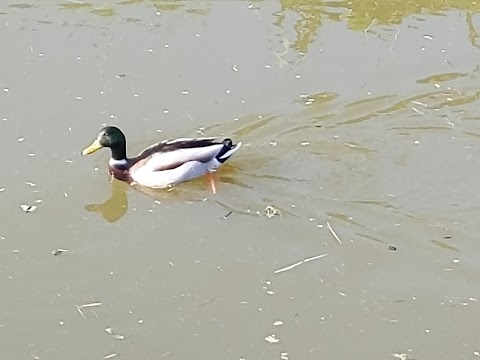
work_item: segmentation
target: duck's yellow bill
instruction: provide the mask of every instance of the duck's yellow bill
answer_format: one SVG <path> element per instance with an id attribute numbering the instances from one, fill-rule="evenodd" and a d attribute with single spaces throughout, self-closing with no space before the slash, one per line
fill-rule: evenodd
<path id="1" fill-rule="evenodd" d="M 102 148 L 102 146 L 99 142 L 97 138 L 93 143 L 82 151 L 82 155 L 87 155 L 93 153 L 98 150 Z"/>

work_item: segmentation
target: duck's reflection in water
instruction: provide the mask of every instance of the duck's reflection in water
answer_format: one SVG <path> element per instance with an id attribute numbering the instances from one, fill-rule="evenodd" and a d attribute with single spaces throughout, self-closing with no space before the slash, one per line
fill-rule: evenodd
<path id="1" fill-rule="evenodd" d="M 202 177 L 170 188 L 156 189 L 152 189 L 136 186 L 131 186 L 124 182 L 114 179 L 111 180 L 111 188 L 112 194 L 105 202 L 98 204 L 88 204 L 84 207 L 86 211 L 98 213 L 109 223 L 113 223 L 121 219 L 128 212 L 128 199 L 127 192 L 130 190 L 138 191 L 146 195 L 152 199 L 163 202 L 167 201 L 184 202 L 200 202 L 205 201 L 210 198 L 215 200 L 219 205 L 224 206 L 218 199 L 219 194 L 216 196 L 211 192 L 209 183 L 206 177 Z M 221 175 L 216 175 L 216 182 L 221 188 L 227 184 L 231 185 L 235 185 L 245 189 L 250 187 L 241 182 L 232 175 L 233 168 L 226 165 L 225 170 Z"/>
<path id="2" fill-rule="evenodd" d="M 128 200 L 127 191 L 133 189 L 148 196 L 154 200 L 161 201 L 172 201 L 195 202 L 205 201 L 212 194 L 205 191 L 207 184 L 205 180 L 201 181 L 195 180 L 191 181 L 188 188 L 179 186 L 170 188 L 158 189 L 152 189 L 134 186 L 133 187 L 124 182 L 113 179 L 111 182 L 112 195 L 106 201 L 100 204 L 88 204 L 84 207 L 86 211 L 99 213 L 108 223 L 113 223 L 119 220 L 125 215 L 128 210 Z"/>
<path id="3" fill-rule="evenodd" d="M 128 184 L 117 180 L 113 180 L 111 190 L 112 188 L 112 193 L 110 197 L 104 203 L 98 204 L 89 204 L 84 207 L 88 212 L 96 212 L 100 214 L 104 219 L 110 223 L 114 223 L 124 216 L 128 209 L 128 203 L 127 192 Z"/>

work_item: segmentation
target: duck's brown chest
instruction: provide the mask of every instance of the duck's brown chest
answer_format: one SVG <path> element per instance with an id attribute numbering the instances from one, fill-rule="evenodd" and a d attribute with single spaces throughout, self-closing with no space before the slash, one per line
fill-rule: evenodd
<path id="1" fill-rule="evenodd" d="M 109 173 L 116 179 L 129 183 L 129 185 L 133 181 L 129 173 L 128 169 L 123 169 L 112 166 L 109 166 Z"/>

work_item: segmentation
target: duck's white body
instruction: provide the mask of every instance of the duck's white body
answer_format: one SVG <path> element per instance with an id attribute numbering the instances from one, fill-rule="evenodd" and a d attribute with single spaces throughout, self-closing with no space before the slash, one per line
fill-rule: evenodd
<path id="1" fill-rule="evenodd" d="M 215 138 L 182 138 L 163 141 L 147 148 L 134 158 L 126 158 L 126 139 L 121 130 L 113 126 L 109 126 L 102 129 L 94 142 L 81 153 L 85 155 L 92 153 L 103 147 L 110 147 L 112 154 L 109 164 L 109 171 L 112 176 L 118 179 L 129 183 L 152 188 L 162 188 L 190 180 L 215 171 L 239 149 L 242 143 L 235 144 L 227 138 L 220 142 Z"/>

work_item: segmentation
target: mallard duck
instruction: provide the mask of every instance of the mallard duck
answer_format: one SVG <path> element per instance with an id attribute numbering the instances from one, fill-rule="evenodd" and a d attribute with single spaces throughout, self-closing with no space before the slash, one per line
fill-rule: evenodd
<path id="1" fill-rule="evenodd" d="M 104 147 L 111 149 L 111 157 L 109 161 L 109 173 L 118 180 L 150 188 L 164 188 L 205 175 L 209 178 L 213 193 L 217 193 L 212 174 L 217 168 L 228 160 L 241 147 L 241 142 L 235 144 L 228 138 L 218 142 L 216 137 L 206 138 L 181 138 L 163 141 L 152 145 L 133 158 L 128 158 L 126 152 L 126 137 L 120 129 L 114 126 L 107 126 L 100 130 L 99 134 L 92 144 L 83 150 L 82 155 L 91 154 Z"/>

